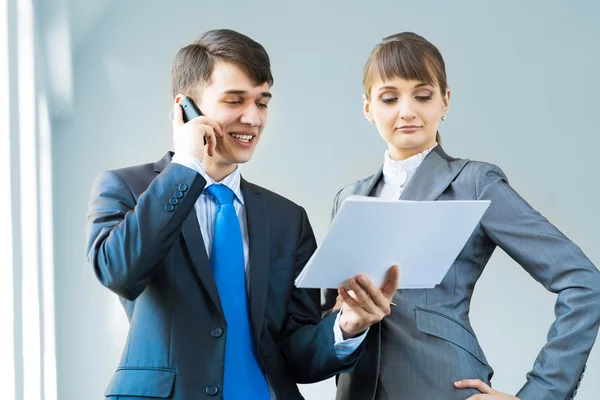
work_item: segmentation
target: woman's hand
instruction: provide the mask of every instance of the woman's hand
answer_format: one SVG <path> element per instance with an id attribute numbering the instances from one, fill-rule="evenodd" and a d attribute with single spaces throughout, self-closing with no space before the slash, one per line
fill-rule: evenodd
<path id="1" fill-rule="evenodd" d="M 458 388 L 473 388 L 480 391 L 482 394 L 477 394 L 470 397 L 467 400 L 519 400 L 517 397 L 500 392 L 493 389 L 488 385 L 482 381 L 478 379 L 464 379 L 454 383 L 454 386 Z"/>

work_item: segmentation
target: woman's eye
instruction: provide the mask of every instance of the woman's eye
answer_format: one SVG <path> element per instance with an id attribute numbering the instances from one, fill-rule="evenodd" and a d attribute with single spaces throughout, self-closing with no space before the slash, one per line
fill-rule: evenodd
<path id="1" fill-rule="evenodd" d="M 419 101 L 427 101 L 432 99 L 432 96 L 416 96 L 415 98 Z"/>
<path id="2" fill-rule="evenodd" d="M 395 97 L 388 97 L 384 98 L 381 98 L 381 101 L 386 104 L 390 104 L 395 102 L 399 98 Z"/>

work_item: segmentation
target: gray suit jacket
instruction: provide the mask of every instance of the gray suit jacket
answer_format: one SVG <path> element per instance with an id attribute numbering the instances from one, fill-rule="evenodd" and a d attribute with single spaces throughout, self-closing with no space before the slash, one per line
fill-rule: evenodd
<path id="1" fill-rule="evenodd" d="M 351 400 L 384 399 L 463 400 L 478 391 L 453 389 L 454 380 L 472 377 L 489 382 L 493 374 L 469 321 L 469 308 L 474 287 L 495 248 L 499 246 L 549 291 L 558 294 L 556 305 L 556 318 L 548 334 L 548 341 L 539 354 L 532 369 L 527 375 L 527 382 L 517 395 L 522 399 L 565 400 L 574 396 L 584 371 L 589 352 L 596 338 L 600 321 L 600 273 L 579 248 L 535 210 L 510 187 L 503 172 L 494 165 L 449 157 L 439 145 L 424 160 L 402 194 L 401 200 L 492 200 L 491 205 L 440 285 L 428 290 L 398 290 L 393 300 L 398 305 L 386 319 L 371 328 L 367 336 L 365 352 L 354 372 L 338 375 L 337 399 Z M 348 195 L 370 195 L 383 174 L 381 170 L 376 174 L 342 189 L 335 198 L 332 217 Z M 335 302 L 336 291 L 325 291 L 323 309 L 330 309 Z"/>

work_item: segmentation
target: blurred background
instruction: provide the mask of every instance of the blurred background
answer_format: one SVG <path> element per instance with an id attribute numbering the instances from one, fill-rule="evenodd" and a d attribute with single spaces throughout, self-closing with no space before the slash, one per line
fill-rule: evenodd
<path id="1" fill-rule="evenodd" d="M 600 193 L 598 146 L 600 35 L 600 3 L 592 0 L 468 1 L 376 1 L 359 3 L 309 0 L 287 3 L 271 0 L 255 2 L 146 1 L 0 0 L 0 205 L 0 224 L 5 228 L 0 245 L 0 322 L 0 383 L 4 398 L 23 400 L 73 400 L 101 398 L 119 360 L 129 325 L 115 295 L 100 285 L 84 258 L 84 230 L 88 197 L 94 177 L 102 170 L 155 161 L 172 148 L 170 120 L 170 66 L 176 51 L 210 28 L 232 28 L 262 43 L 270 54 L 275 81 L 269 122 L 253 160 L 241 169 L 245 178 L 292 199 L 306 208 L 319 241 L 326 235 L 333 196 L 341 187 L 375 172 L 383 162 L 384 143 L 363 117 L 361 71 L 371 49 L 382 37 L 402 31 L 415 31 L 438 46 L 445 58 L 452 97 L 451 108 L 441 130 L 445 150 L 452 156 L 493 162 L 502 168 L 516 190 L 579 246 L 596 265 L 600 265 L 600 217 L 597 206 Z M 495 373 L 495 388 L 514 394 L 521 388 L 553 321 L 555 295 L 548 292 L 498 248 L 477 285 L 472 306 L 472 323 Z M 577 398 L 597 400 L 600 387 L 600 345 L 593 350 Z M 307 399 L 333 399 L 336 385 L 331 380 L 300 388 Z"/>

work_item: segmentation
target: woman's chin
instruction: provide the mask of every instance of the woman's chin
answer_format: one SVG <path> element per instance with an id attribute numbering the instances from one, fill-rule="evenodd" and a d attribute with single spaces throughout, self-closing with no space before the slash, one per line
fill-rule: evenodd
<path id="1" fill-rule="evenodd" d="M 430 141 L 422 139 L 414 138 L 401 138 L 401 140 L 395 140 L 393 144 L 395 148 L 401 151 L 404 150 L 411 150 L 428 147 Z"/>

